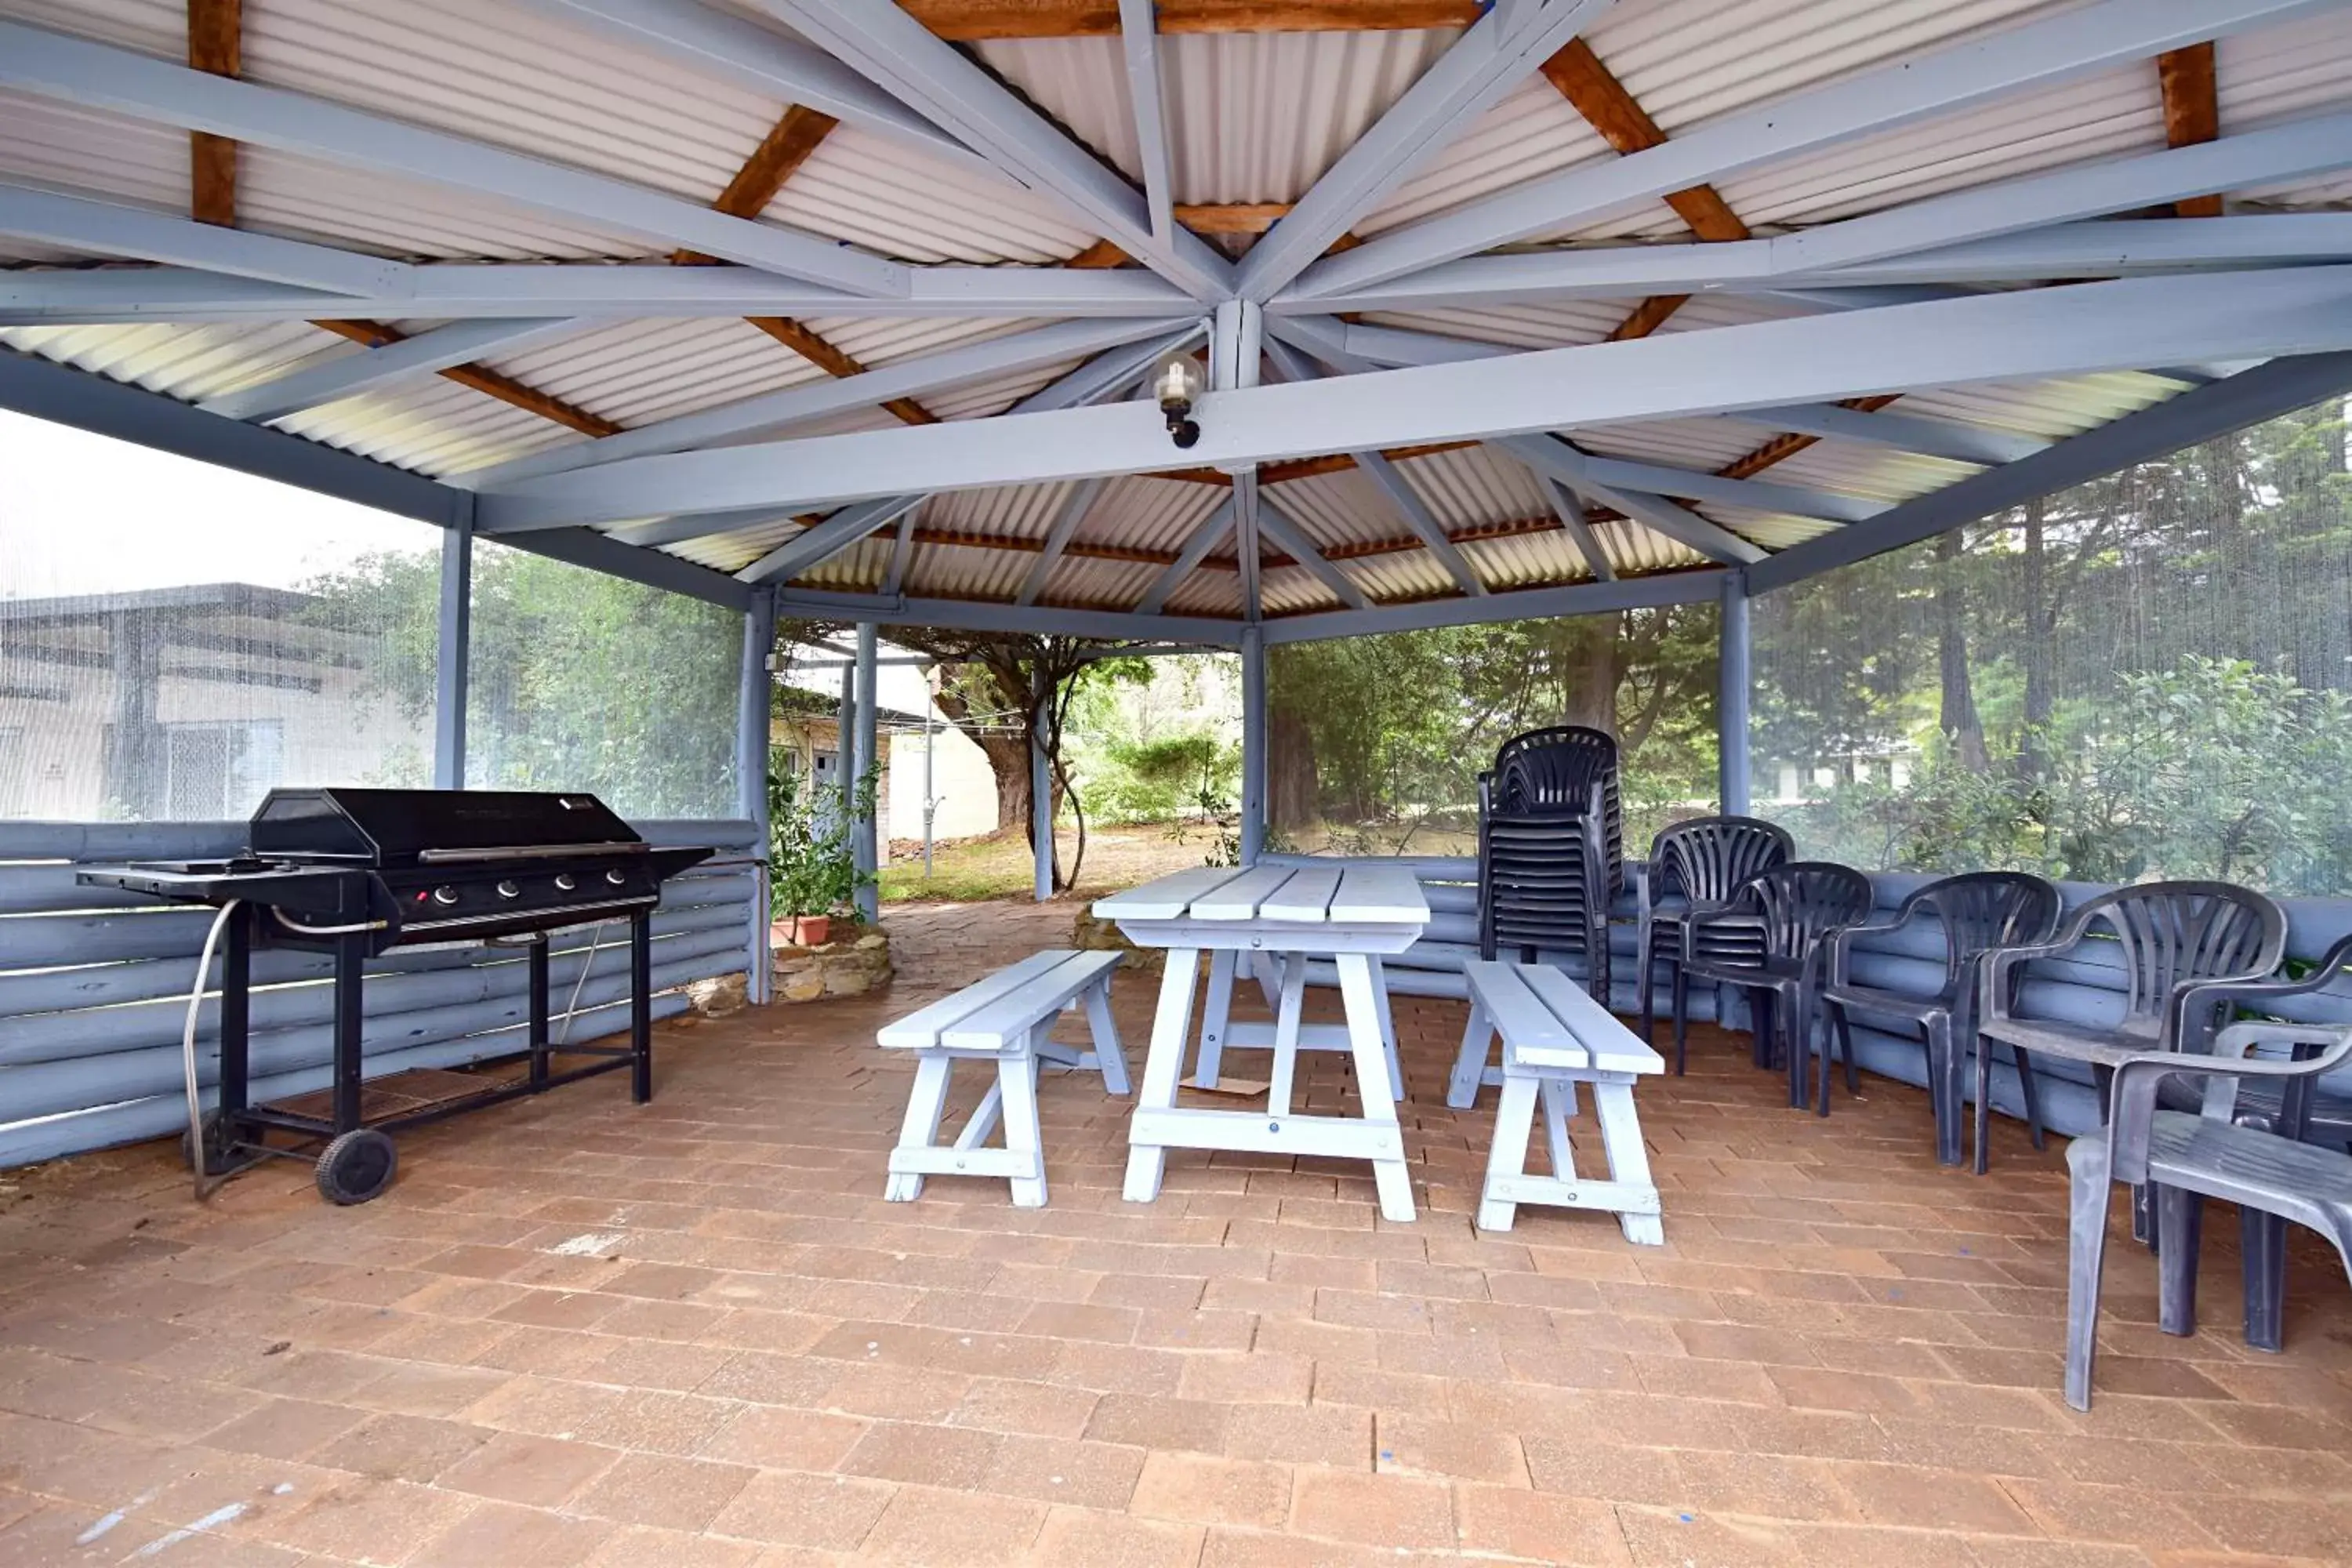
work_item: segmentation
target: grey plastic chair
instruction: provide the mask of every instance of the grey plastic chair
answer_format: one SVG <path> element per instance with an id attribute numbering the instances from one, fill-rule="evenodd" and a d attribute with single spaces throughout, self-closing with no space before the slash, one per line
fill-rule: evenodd
<path id="1" fill-rule="evenodd" d="M 1655 835 L 1637 890 L 1636 968 L 1637 1005 L 1644 1043 L 1653 1039 L 1655 966 L 1663 960 L 1679 971 L 1685 922 L 1694 911 L 1719 911 L 1741 885 L 1757 873 L 1788 862 L 1793 858 L 1793 841 L 1788 831 L 1769 822 L 1745 816 L 1709 816 L 1671 825 Z M 1720 921 L 1711 922 L 1710 936 L 1716 947 L 1753 954 L 1759 945 L 1752 926 Z"/>
<path id="2" fill-rule="evenodd" d="M 2352 1152 L 2352 1094 L 2309 1077 L 2259 1077 L 2241 1084 L 2231 1118 L 2237 1124 Z M 2207 1053 L 2212 1031 L 2228 1012 L 2239 1010 L 2278 1016 L 2299 1011 L 2297 1000 L 2325 994 L 2340 976 L 2352 975 L 2352 935 L 2336 942 L 2309 973 L 2296 979 L 2194 985 L 2182 997 L 2183 1052 Z M 2275 1215 L 2247 1207 L 2241 1214 L 2247 1343 L 2261 1350 L 2276 1351 L 2283 1345 L 2285 1221 Z M 2171 1078 L 2159 1089 L 2159 1103 L 2173 1110 L 2195 1110 L 2200 1102 L 2191 1084 Z M 2340 989 L 2333 998 L 2340 1004 L 2352 1002 Z"/>
<path id="3" fill-rule="evenodd" d="M 1939 1164 L 1959 1164 L 1966 1112 L 1961 1068 L 1971 1042 L 1980 960 L 1989 950 L 2047 942 L 2056 930 L 2063 908 L 2058 889 L 2045 878 L 2017 872 L 1977 872 L 1946 878 L 1921 887 L 1904 899 L 1891 920 L 1848 928 L 1832 935 L 1827 947 L 1823 986 L 1818 998 L 1845 1062 L 1850 1088 L 1853 1071 L 1850 1013 L 1898 1021 L 1922 1034 Z M 1854 943 L 1864 937 L 1896 932 L 1925 915 L 1937 918 L 1945 947 L 1943 981 L 1933 993 L 1906 992 L 1859 984 L 1852 973 Z M 1821 1062 L 1816 1110 L 1825 1117 L 1830 1108 L 1830 1061 L 1825 1048 Z"/>
<path id="4" fill-rule="evenodd" d="M 1791 1106 L 1805 1106 L 1804 1072 L 1811 1033 L 1813 998 L 1824 942 L 1835 932 L 1865 921 L 1875 900 L 1867 876 L 1841 863 L 1802 860 L 1775 867 L 1748 879 L 1727 906 L 1694 907 L 1683 922 L 1673 1002 L 1676 1071 L 1682 1071 L 1686 1053 L 1688 984 L 1694 979 L 1737 986 L 1748 993 L 1755 1009 L 1753 1058 L 1760 1068 L 1786 1057 Z M 1734 924 L 1760 934 L 1760 951 L 1746 952 L 1709 945 L 1713 929 Z"/>
<path id="5" fill-rule="evenodd" d="M 1530 963 L 1545 949 L 1582 955 L 1587 990 L 1605 1003 L 1611 992 L 1610 907 L 1622 880 L 1617 742 L 1604 731 L 1581 726 L 1559 726 L 1514 736 L 1499 749 L 1494 769 L 1479 775 L 1479 942 L 1481 956 L 1490 960 L 1510 949 Z"/>
<path id="6" fill-rule="evenodd" d="M 1986 1170 L 1991 1042 L 2008 1046 L 2017 1065 L 2032 1142 L 2038 1150 L 2046 1143 L 2032 1058 L 2043 1057 L 2086 1063 L 2099 1083 L 2124 1058 L 2147 1049 L 2178 1050 L 2181 1042 L 2182 993 L 2196 984 L 2258 981 L 2273 973 L 2284 952 L 2287 920 L 2279 904 L 2260 893 L 2230 883 L 2171 880 L 2118 888 L 2082 904 L 2051 942 L 1993 950 L 1982 961 L 1978 1010 L 1975 1128 L 1978 1173 Z M 2065 961 L 2100 963 L 2110 954 L 2124 973 L 2124 1016 L 2111 1026 L 2093 1026 L 2032 1015 L 2027 965 Z"/>
<path id="7" fill-rule="evenodd" d="M 2234 1121 L 2240 1081 L 2307 1081 L 2352 1058 L 2352 1029 L 2245 1022 L 2221 1030 L 2210 1055 L 2156 1051 L 2127 1053 L 2112 1063 L 2105 1131 L 2074 1140 L 2067 1152 L 2071 1185 L 2068 1321 L 2064 1393 L 2070 1406 L 2088 1410 L 2096 1337 L 2096 1317 L 2112 1188 L 2117 1182 L 2155 1188 L 2159 1243 L 2160 1328 L 2175 1335 L 2191 1334 L 2202 1200 L 2210 1196 L 2314 1228 L 2330 1240 L 2352 1277 L 2352 1154 L 2308 1144 Z M 2192 1113 L 2158 1109 L 2158 1088 L 2165 1078 L 2186 1074 L 2206 1079 L 2201 1111 Z M 2247 1059 L 2256 1047 L 2315 1052 L 2304 1060 Z"/>

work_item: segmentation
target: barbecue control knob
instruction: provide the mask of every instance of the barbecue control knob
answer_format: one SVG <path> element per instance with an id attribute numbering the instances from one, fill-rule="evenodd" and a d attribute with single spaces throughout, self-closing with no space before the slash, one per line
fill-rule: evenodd
<path id="1" fill-rule="evenodd" d="M 605 875 L 605 879 L 608 883 L 618 886 L 625 883 L 626 879 L 625 872 L 618 868 L 608 869 Z"/>
<path id="2" fill-rule="evenodd" d="M 510 879 L 499 881 L 495 887 L 499 896 L 504 899 L 512 899 L 519 897 L 521 889 L 516 882 Z"/>
<path id="3" fill-rule="evenodd" d="M 432 897 L 435 902 L 443 906 L 455 905 L 458 900 L 458 891 L 453 887 L 446 885 L 433 889 Z"/>
<path id="4" fill-rule="evenodd" d="M 568 873 L 557 875 L 553 879 L 553 885 L 560 891 L 570 892 L 575 889 L 577 885 L 576 879 Z"/>

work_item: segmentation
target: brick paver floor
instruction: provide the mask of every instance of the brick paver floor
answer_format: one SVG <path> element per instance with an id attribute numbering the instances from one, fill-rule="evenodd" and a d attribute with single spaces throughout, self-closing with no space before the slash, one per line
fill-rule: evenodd
<path id="1" fill-rule="evenodd" d="M 1068 906 L 898 910 L 902 980 L 891 994 L 664 1027 L 656 1103 L 633 1110 L 617 1082 L 599 1081 L 405 1136 L 399 1185 L 365 1208 L 327 1208 L 297 1165 L 243 1175 L 199 1210 L 164 1144 L 12 1177 L 0 1215 L 0 1566 L 126 1563 L 270 1568 L 299 1563 L 700 1568 L 839 1563 L 1284 1565 L 1511 1561 L 1649 1564 L 1929 1564 L 2105 1568 L 2352 1560 L 2352 1331 L 2331 1258 L 2298 1250 L 2284 1356 L 2243 1348 L 2226 1215 L 2210 1226 L 2206 1330 L 2185 1342 L 2155 1331 L 2153 1260 L 2116 1247 L 2096 1411 L 2077 1416 L 2057 1398 L 2063 1278 L 2063 1165 L 2004 1124 L 1989 1179 L 1934 1166 L 1922 1095 L 1874 1080 L 1826 1121 L 1787 1110 L 1737 1040 L 1701 1030 L 1691 1076 L 1642 1089 L 1669 1245 L 1634 1249 L 1605 1217 L 1526 1211 L 1510 1236 L 1480 1237 L 1469 1223 L 1494 1099 L 1459 1116 L 1440 1103 L 1461 1005 L 1400 1002 L 1420 1221 L 1383 1224 L 1361 1168 L 1177 1154 L 1157 1205 L 1122 1203 L 1125 1111 L 1088 1079 L 1050 1075 L 1043 1089 L 1052 1206 L 1014 1212 L 1001 1184 L 938 1180 L 914 1205 L 879 1200 L 908 1073 L 869 1044 L 878 1021 L 1023 951 L 1066 939 Z M 1124 974 L 1116 1005 L 1139 1066 L 1153 983 Z M 1313 1055 L 1306 1095 L 1323 1107 L 1347 1096 L 1342 1063 Z"/>

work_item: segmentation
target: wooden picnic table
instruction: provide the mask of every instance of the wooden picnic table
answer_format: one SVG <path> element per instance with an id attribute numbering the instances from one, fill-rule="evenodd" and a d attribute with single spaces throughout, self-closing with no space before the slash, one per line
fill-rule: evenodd
<path id="1" fill-rule="evenodd" d="M 1178 872 L 1095 902 L 1096 916 L 1111 920 L 1137 945 L 1167 949 L 1164 978 L 1131 1127 L 1125 1198 L 1145 1203 L 1158 1196 L 1170 1148 L 1240 1151 L 1370 1161 L 1383 1216 L 1402 1222 L 1415 1217 L 1396 1107 L 1401 1091 L 1381 955 L 1401 952 L 1421 937 L 1431 913 L 1416 879 L 1394 867 L 1260 867 L 1250 868 L 1202 868 Z M 1225 1046 L 1272 1047 L 1272 1077 L 1265 1112 L 1177 1106 L 1202 951 L 1213 955 L 1197 1070 L 1202 1087 L 1216 1087 Z M 1290 1109 L 1297 1054 L 1300 1048 L 1346 1049 L 1354 1061 L 1361 1113 L 1357 1117 L 1293 1114 Z M 1300 1022 L 1308 961 L 1324 956 L 1335 962 L 1347 1022 L 1307 1026 Z M 1275 1024 L 1229 1026 L 1227 1016 L 1238 961 L 1266 965 Z"/>

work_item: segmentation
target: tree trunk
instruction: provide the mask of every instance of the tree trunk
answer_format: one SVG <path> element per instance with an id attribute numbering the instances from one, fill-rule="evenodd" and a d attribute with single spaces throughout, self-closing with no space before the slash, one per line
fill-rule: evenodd
<path id="1" fill-rule="evenodd" d="M 1572 617 L 1559 622 L 1562 700 L 1561 723 L 1591 727 L 1615 737 L 1618 724 L 1618 688 L 1622 671 L 1619 656 L 1622 616 L 1606 615 Z"/>
<path id="2" fill-rule="evenodd" d="M 2024 645 L 2021 651 L 2024 672 L 2023 713 L 2024 732 L 2019 745 L 2019 772 L 2025 780 L 2038 783 L 2049 765 L 2042 748 L 2054 710 L 2053 676 L 2056 616 L 2049 595 L 2045 536 L 2045 500 L 2037 497 L 2023 508 L 2023 551 L 2021 575 L 2024 601 L 2022 621 Z"/>
<path id="3" fill-rule="evenodd" d="M 990 763 L 996 784 L 998 828 L 1026 827 L 1029 819 L 1031 775 L 1029 748 L 1024 739 L 985 734 L 977 740 Z"/>
<path id="4" fill-rule="evenodd" d="M 1938 537 L 1934 553 L 1937 565 L 1938 658 L 1941 684 L 1939 727 L 1952 745 L 1961 765 L 1975 773 L 1987 772 L 1990 762 L 1980 719 L 1974 700 L 1967 652 L 1965 589 L 1959 574 L 1962 542 L 1960 531 L 1955 530 Z"/>
<path id="5" fill-rule="evenodd" d="M 1312 826 L 1319 818 L 1316 754 L 1311 729 L 1295 710 L 1276 702 L 1269 704 L 1266 742 L 1267 807 L 1269 826 L 1275 833 L 1294 836 Z"/>

